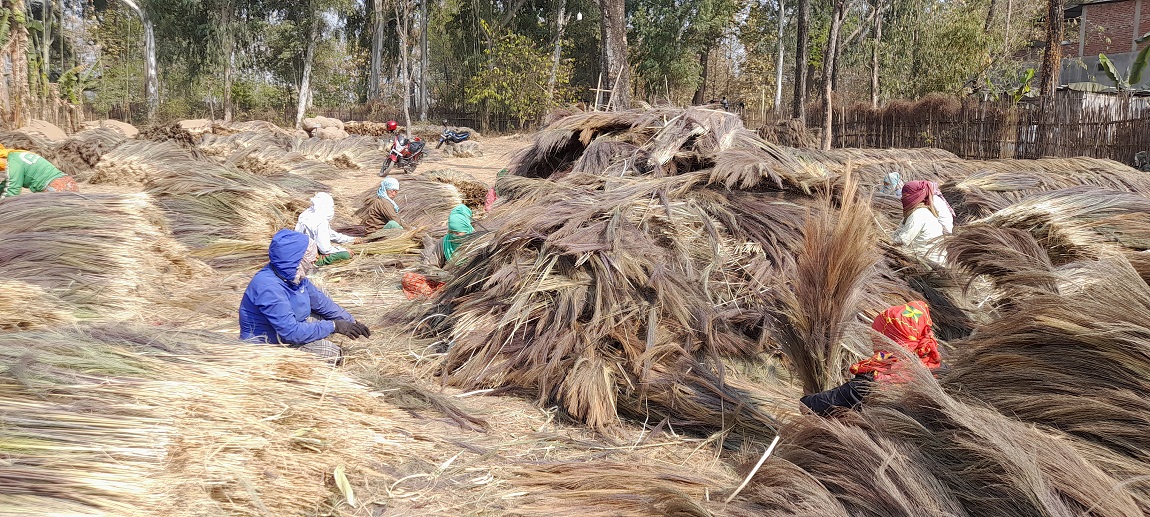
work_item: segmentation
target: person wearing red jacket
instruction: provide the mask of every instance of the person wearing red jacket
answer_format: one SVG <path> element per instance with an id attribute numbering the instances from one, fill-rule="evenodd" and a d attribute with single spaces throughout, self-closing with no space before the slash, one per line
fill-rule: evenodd
<path id="1" fill-rule="evenodd" d="M 849 382 L 829 390 L 804 396 L 800 399 L 803 404 L 820 415 L 828 415 L 838 408 L 857 408 L 876 382 L 899 382 L 903 380 L 898 371 L 906 366 L 899 362 L 898 355 L 877 347 L 872 355 L 852 365 L 849 371 L 855 376 Z M 886 309 L 874 318 L 871 328 L 916 356 L 925 367 L 931 370 L 939 368 L 941 364 L 937 341 L 933 332 L 929 308 L 926 302 L 917 300 Z"/>

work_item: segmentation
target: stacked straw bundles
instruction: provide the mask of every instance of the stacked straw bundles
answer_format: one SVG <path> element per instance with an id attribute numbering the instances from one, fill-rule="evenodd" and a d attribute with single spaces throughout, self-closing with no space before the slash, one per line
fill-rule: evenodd
<path id="1" fill-rule="evenodd" d="M 402 455 L 427 455 L 435 441 L 412 438 L 413 425 L 402 412 L 372 396 L 361 385 L 301 352 L 279 347 L 242 344 L 215 333 L 165 332 L 123 326 L 59 332 L 0 333 L 0 362 L 13 366 L 0 372 L 0 449 L 5 461 L 1 477 L 0 505 L 7 514 L 191 515 L 294 515 L 341 510 L 355 512 L 331 478 L 337 468 L 345 473 L 354 494 L 365 494 L 366 483 L 390 482 L 401 477 Z M 26 344 L 36 342 L 33 353 Z"/>
<path id="2" fill-rule="evenodd" d="M 447 381 L 468 386 L 517 386 L 535 393 L 541 401 L 559 404 L 573 416 L 599 429 L 613 425 L 619 413 L 645 418 L 669 418 L 674 426 L 716 430 L 734 427 L 765 434 L 773 425 L 771 418 L 746 401 L 788 408 L 798 393 L 750 386 L 724 374 L 720 358 L 751 357 L 773 347 L 771 308 L 780 307 L 809 214 L 828 211 L 806 192 L 827 179 L 823 170 L 807 167 L 781 150 L 758 140 L 731 115 L 707 110 L 660 113 L 588 113 L 557 121 L 517 158 L 512 175 L 499 181 L 504 200 L 483 224 L 492 231 L 474 236 L 436 306 L 449 308 L 445 314 L 428 313 L 434 327 L 451 346 L 444 364 Z M 590 164 L 588 155 L 604 137 L 611 142 L 595 160 L 599 175 L 573 171 Z M 861 302 L 872 314 L 886 306 L 882 297 L 866 291 Z M 869 225 L 870 216 L 849 218 L 852 225 Z M 859 269 L 868 270 L 878 258 L 863 257 Z"/>
<path id="3" fill-rule="evenodd" d="M 49 193 L 9 198 L 0 203 L 0 265 L 8 278 L 37 285 L 81 310 L 85 317 L 117 318 L 130 316 L 147 303 L 165 300 L 183 287 L 185 282 L 211 271 L 203 263 L 187 257 L 187 251 L 167 233 L 164 214 L 153 205 L 146 194 L 122 195 L 82 195 L 70 193 Z"/>

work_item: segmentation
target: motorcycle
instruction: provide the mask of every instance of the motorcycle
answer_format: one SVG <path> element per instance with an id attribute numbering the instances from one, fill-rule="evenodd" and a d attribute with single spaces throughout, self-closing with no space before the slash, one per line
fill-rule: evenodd
<path id="1" fill-rule="evenodd" d="M 418 137 L 414 137 L 409 139 L 402 135 L 396 135 L 393 139 L 387 160 L 378 174 L 381 177 L 385 177 L 391 172 L 392 168 L 397 166 L 408 173 L 412 173 L 423 158 L 424 154 L 425 143 Z"/>
<path id="2" fill-rule="evenodd" d="M 438 149 L 445 143 L 454 144 L 458 144 L 469 139 L 470 137 L 470 132 L 466 131 L 456 131 L 448 129 L 446 120 L 444 120 L 444 129 L 435 148 Z"/>

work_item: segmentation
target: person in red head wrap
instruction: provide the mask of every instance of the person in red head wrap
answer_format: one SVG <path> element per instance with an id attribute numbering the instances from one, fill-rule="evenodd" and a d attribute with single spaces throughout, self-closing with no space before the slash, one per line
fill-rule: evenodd
<path id="1" fill-rule="evenodd" d="M 871 328 L 918 357 L 924 366 L 931 370 L 937 369 L 941 364 L 937 341 L 934 335 L 928 305 L 923 301 L 913 301 L 888 308 L 874 318 Z M 837 408 L 857 408 L 875 382 L 900 382 L 898 371 L 901 367 L 897 355 L 887 350 L 877 347 L 871 356 L 852 365 L 849 370 L 855 376 L 850 381 L 833 389 L 805 396 L 800 399 L 803 404 L 820 415 L 828 415 Z"/>
<path id="2" fill-rule="evenodd" d="M 945 251 L 937 243 L 944 233 L 944 227 L 940 222 L 938 212 L 933 202 L 935 190 L 929 181 L 909 181 L 903 186 L 901 198 L 904 218 L 902 224 L 892 237 L 893 243 L 905 245 L 912 254 L 934 266 L 941 266 L 945 264 L 946 258 Z"/>

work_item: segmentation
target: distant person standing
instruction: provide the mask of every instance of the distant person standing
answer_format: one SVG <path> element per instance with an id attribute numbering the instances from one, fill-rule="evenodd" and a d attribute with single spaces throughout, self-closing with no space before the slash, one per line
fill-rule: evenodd
<path id="1" fill-rule="evenodd" d="M 32 192 L 53 192 L 60 191 L 79 192 L 78 185 L 74 178 L 65 174 L 40 155 L 27 151 L 15 149 L 8 149 L 0 145 L 0 198 L 13 197 L 19 195 L 23 188 L 27 188 Z"/>
<path id="2" fill-rule="evenodd" d="M 720 102 L 720 103 L 722 107 L 725 111 L 729 110 L 729 102 L 725 96 L 723 96 Z"/>

